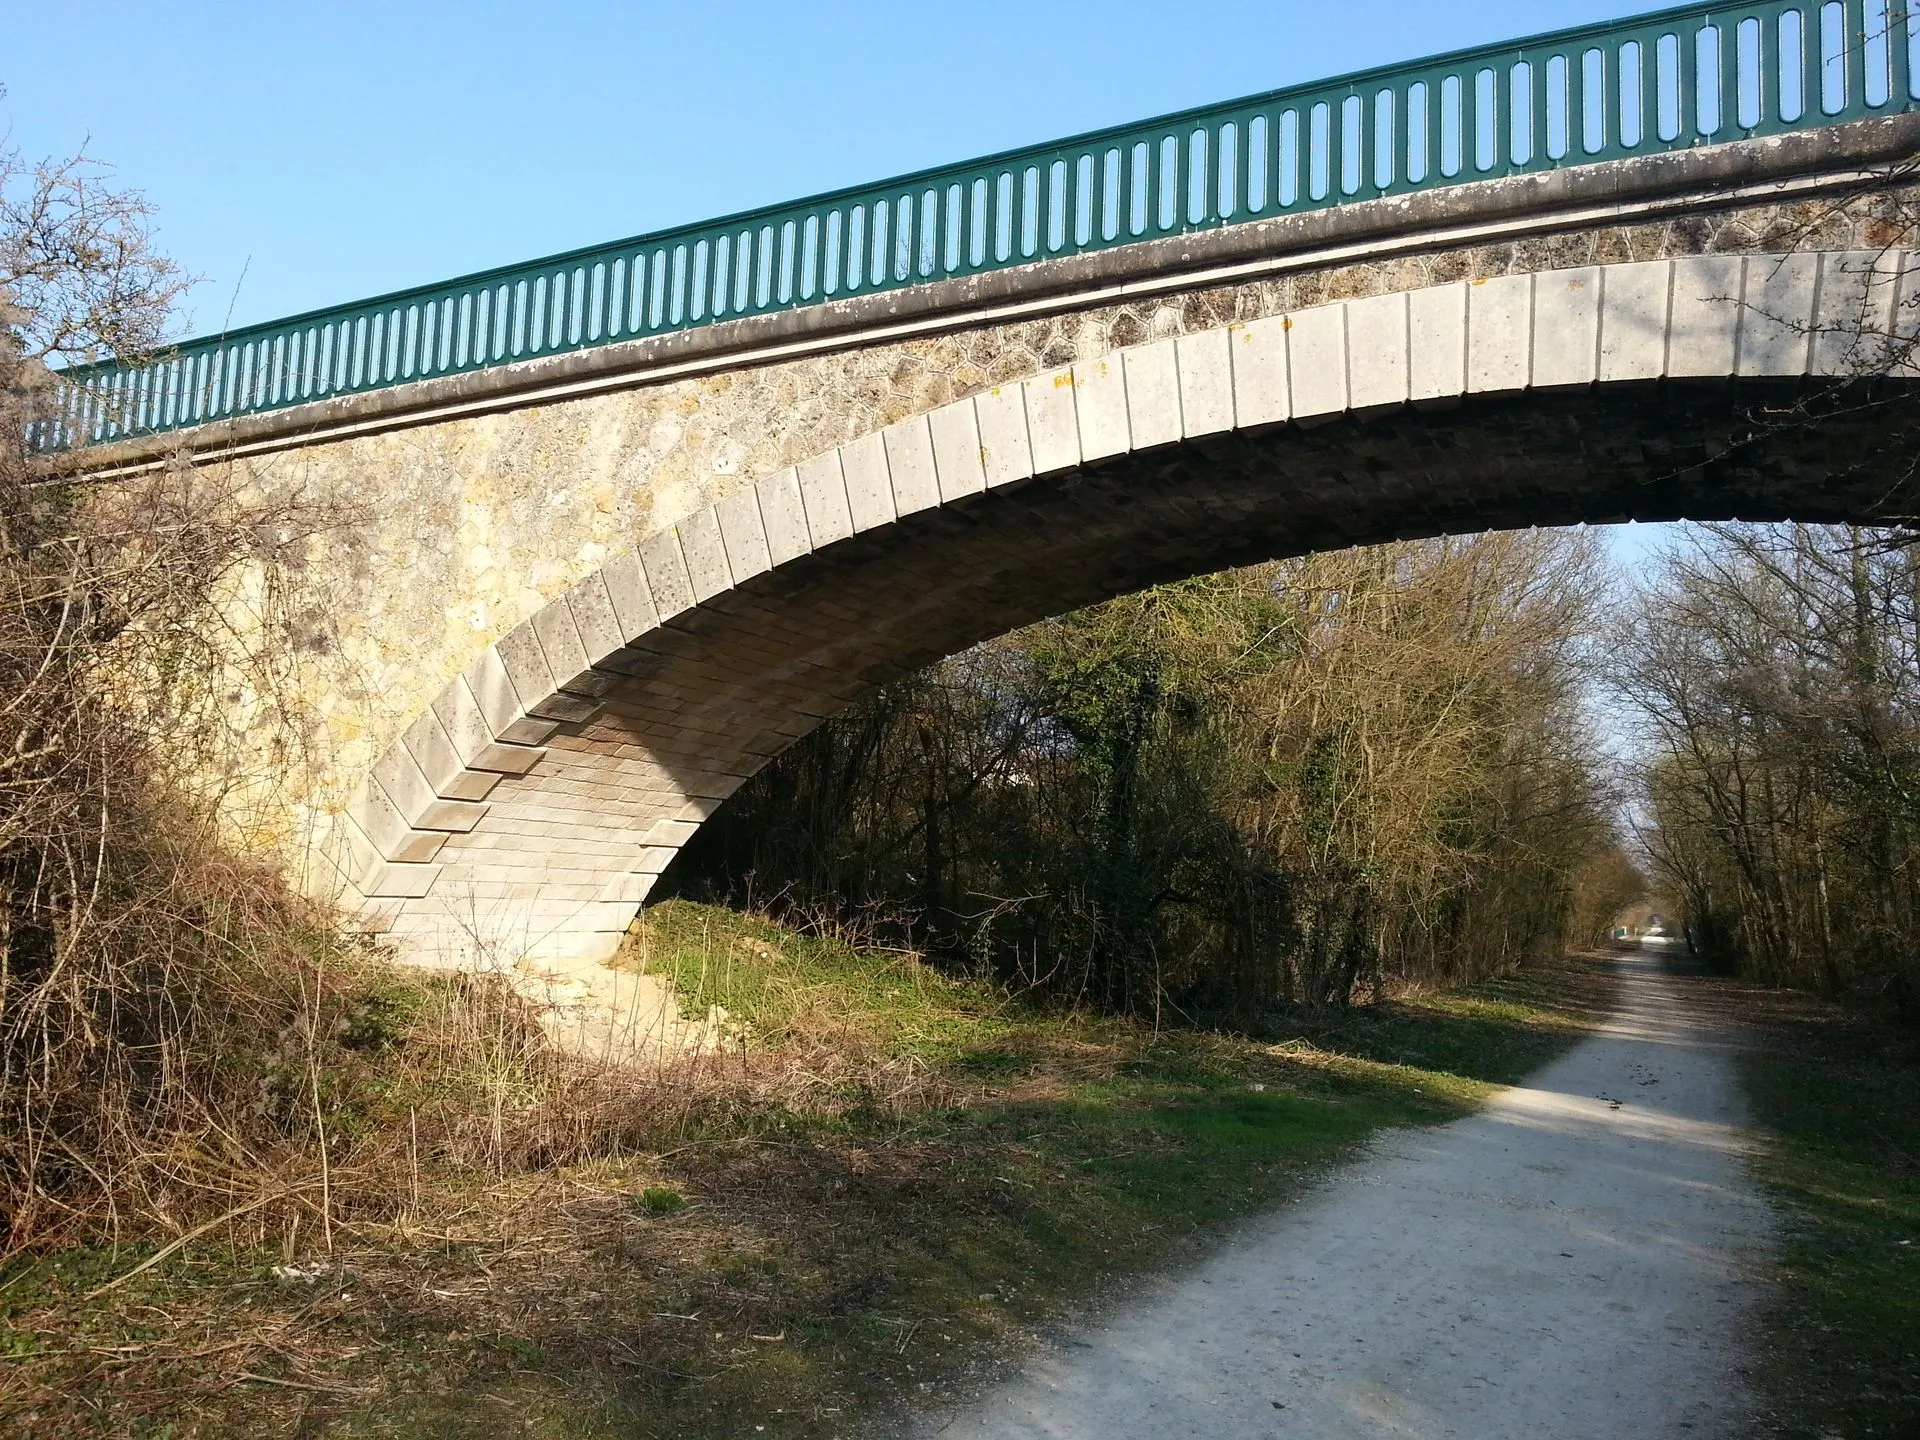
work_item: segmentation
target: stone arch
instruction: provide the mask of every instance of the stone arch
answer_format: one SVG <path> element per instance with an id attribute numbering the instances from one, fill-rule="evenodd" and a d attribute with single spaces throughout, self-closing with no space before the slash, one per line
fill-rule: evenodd
<path id="1" fill-rule="evenodd" d="M 465 964 L 490 947 L 509 959 L 588 961 L 610 955 L 657 875 L 703 820 L 772 755 L 882 684 L 998 632 L 1145 585 L 1283 555 L 1397 538 L 1538 524 L 1691 518 L 1866 519 L 1885 514 L 1880 484 L 1855 461 L 1886 414 L 1755 434 L 1747 419 L 1756 403 L 1804 395 L 1810 381 L 1862 369 L 1860 332 L 1907 323 L 1920 273 L 1904 252 L 1693 257 L 1539 272 L 1372 296 L 1149 343 L 973 395 L 866 435 L 752 484 L 641 542 L 481 651 L 386 752 L 320 848 L 355 918 L 419 963 Z"/>

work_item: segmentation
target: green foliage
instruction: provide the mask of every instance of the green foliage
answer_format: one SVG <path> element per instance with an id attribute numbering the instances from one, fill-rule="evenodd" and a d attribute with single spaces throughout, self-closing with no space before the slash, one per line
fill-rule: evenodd
<path id="1" fill-rule="evenodd" d="M 1771 1141 L 1758 1166 L 1788 1219 L 1777 1287 L 1767 1318 L 1761 1378 L 1778 1406 L 1773 1433 L 1795 1440 L 1920 1434 L 1920 1062 L 1906 1037 L 1834 1009 L 1819 1009 L 1770 1027 L 1765 1042 L 1742 1054 L 1748 1096 Z"/>
<path id="2" fill-rule="evenodd" d="M 1268 565 L 1152 589 L 1021 631 L 892 688 L 856 714 L 823 727 L 762 772 L 694 838 L 666 880 L 667 889 L 852 923 L 1008 988 L 1166 1018 L 1245 1017 L 1277 1005 L 1334 1006 L 1387 987 L 1492 974 L 1610 920 L 1623 887 L 1586 878 L 1618 859 L 1579 712 L 1580 646 L 1594 624 L 1599 568 L 1591 536 L 1544 533 L 1425 542 Z"/>
<path id="3" fill-rule="evenodd" d="M 1920 560 L 1906 534 L 1826 527 L 1700 526 L 1663 558 L 1623 648 L 1628 693 L 1641 707 L 1652 754 L 1646 779 L 1660 878 L 1696 952 L 1719 967 L 1774 983 L 1870 997 L 1873 1003 L 1920 1018 L 1920 644 Z"/>
<path id="4" fill-rule="evenodd" d="M 453 992 L 424 987 L 410 1031 L 383 1050 L 353 1050 L 327 1039 L 370 991 L 344 984 L 319 1025 L 329 1130 L 385 1104 L 387 1119 L 338 1151 L 332 1252 L 310 1225 L 209 1237 L 92 1303 L 83 1298 L 153 1250 L 76 1250 L 0 1270 L 0 1343 L 22 1352 L 3 1363 L 46 1434 L 134 1434 L 169 1423 L 195 1435 L 294 1430 L 318 1386 L 344 1435 L 753 1436 L 822 1440 L 916 1386 L 947 1387 L 1039 1326 L 1081 1315 L 1103 1284 L 1191 1258 L 1243 1216 L 1297 1193 L 1383 1125 L 1438 1123 L 1464 1114 L 1496 1082 L 1545 1060 L 1581 1032 L 1573 993 L 1594 980 L 1562 968 L 1341 1012 L 1299 1013 L 1254 1035 L 1159 1028 L 1144 1020 L 1009 1001 L 988 983 L 947 977 L 902 957 L 679 901 L 655 908 L 627 954 L 682 966 L 708 1004 L 733 1006 L 754 1028 L 650 1082 L 604 1075 L 617 1088 L 536 1091 L 531 1101 L 470 1092 L 451 1066 L 438 1009 Z M 461 1159 L 454 1146 L 520 1128 L 523 1102 L 555 1115 L 535 1174 L 495 1148 Z M 408 1134 L 408 1106 L 420 1108 L 422 1175 L 417 1199 L 402 1160 L 389 1209 L 356 1176 Z M 570 1123 L 597 1106 L 621 1122 L 586 1152 L 561 1148 Z M 864 1053 L 868 1091 L 895 1087 L 891 1104 L 847 1104 L 846 1066 Z M 712 1107 L 694 1116 L 667 1113 L 685 1093 L 711 1086 Z M 289 1261 L 317 1279 L 280 1278 Z M 365 1098 L 377 1078 L 391 1098 Z"/>
<path id="5" fill-rule="evenodd" d="M 671 980 L 683 1018 L 703 1020 L 718 1006 L 735 1032 L 750 1036 L 760 1045 L 823 1039 L 847 1047 L 869 1042 L 890 1055 L 927 1060 L 948 1057 L 993 1029 L 1004 1003 L 991 987 L 938 972 L 913 954 L 861 947 L 833 934 L 804 934 L 771 921 L 676 899 L 647 907 L 617 962 L 645 969 Z"/>
<path id="6" fill-rule="evenodd" d="M 403 987 L 397 980 L 381 984 L 387 977 L 380 977 L 335 1021 L 335 1034 L 339 1044 L 349 1050 L 378 1052 L 390 1049 L 403 1041 L 422 1003 L 423 995 L 418 987 Z"/>

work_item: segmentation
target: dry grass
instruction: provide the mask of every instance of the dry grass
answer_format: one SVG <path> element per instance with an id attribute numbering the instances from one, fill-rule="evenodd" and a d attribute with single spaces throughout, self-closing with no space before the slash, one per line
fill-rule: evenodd
<path id="1" fill-rule="evenodd" d="M 504 998 L 482 986 L 361 979 L 359 995 L 383 995 L 382 1041 L 328 1050 L 332 1194 L 237 1216 L 106 1293 L 86 1298 L 154 1253 L 153 1246 L 69 1248 L 0 1271 L 1 1427 L 25 1435 L 736 1435 L 830 1436 L 900 1400 L 976 1384 L 1029 1334 L 1142 1271 L 1192 1254 L 1223 1226 L 1307 1182 L 1382 1124 L 1437 1122 L 1465 1112 L 1489 1084 L 1567 1044 L 1602 983 L 1573 970 L 1256 1037 L 1162 1032 L 1131 1022 L 1030 1010 L 896 956 L 876 956 L 701 907 L 665 906 L 646 927 L 650 962 L 688 977 L 688 1008 L 723 1002 L 760 1039 L 641 1070 L 593 1068 L 535 1048 Z"/>
<path id="2" fill-rule="evenodd" d="M 1714 1006 L 1755 1039 L 1741 1056 L 1743 1080 L 1767 1145 L 1755 1167 L 1786 1222 L 1774 1289 L 1757 1338 L 1758 1378 L 1770 1405 L 1760 1433 L 1799 1440 L 1920 1434 L 1920 1050 L 1912 1031 L 1870 1013 L 1801 992 L 1703 974 L 1693 979 L 1695 1003 Z"/>

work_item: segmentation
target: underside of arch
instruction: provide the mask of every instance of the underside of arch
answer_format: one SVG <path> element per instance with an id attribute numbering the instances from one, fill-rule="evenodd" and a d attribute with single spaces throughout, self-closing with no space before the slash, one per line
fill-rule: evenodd
<path id="1" fill-rule="evenodd" d="M 949 404 L 767 477 L 639 544 L 480 653 L 385 755 L 321 849 L 358 921 L 422 964 L 597 959 L 611 953 L 657 875 L 701 822 L 770 757 L 879 686 L 994 634 L 1147 585 L 1276 557 L 1400 538 L 1536 525 L 1690 518 L 1898 521 L 1919 508 L 1875 461 L 1912 436 L 1912 374 L 1897 373 L 1832 404 L 1833 379 L 1885 368 L 1874 349 L 1912 317 L 1916 275 L 1904 252 L 1696 258 L 1554 271 L 1371 297 L 1140 346 Z M 1809 402 L 1834 412 L 1803 424 Z"/>

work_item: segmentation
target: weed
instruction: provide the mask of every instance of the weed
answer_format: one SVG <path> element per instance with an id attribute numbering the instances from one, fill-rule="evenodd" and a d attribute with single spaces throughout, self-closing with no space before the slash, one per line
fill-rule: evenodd
<path id="1" fill-rule="evenodd" d="M 636 1213 L 652 1216 L 661 1216 L 675 1213 L 685 1208 L 687 1201 L 682 1195 L 672 1189 L 656 1186 L 648 1186 L 635 1198 L 633 1203 Z"/>
<path id="2" fill-rule="evenodd" d="M 1712 982 L 1727 992 L 1764 1039 L 1742 1055 L 1742 1069 L 1751 1101 L 1770 1143 L 1756 1168 L 1785 1214 L 1787 1225 L 1774 1298 L 1765 1317 L 1761 1380 L 1776 1408 L 1771 1433 L 1796 1440 L 1920 1434 L 1920 1063 L 1907 1036 L 1839 1007 L 1795 992 L 1769 992 L 1731 982 Z"/>
<path id="3" fill-rule="evenodd" d="M 1580 967 L 1337 1015 L 1275 1016 L 1260 1034 L 1160 1030 L 1132 1021 L 1030 1008 L 896 954 L 863 951 L 679 901 L 648 913 L 625 962 L 676 976 L 689 1014 L 724 1009 L 733 1028 L 716 1050 L 640 1071 L 571 1069 L 521 1049 L 511 1018 L 473 987 L 422 987 L 400 1033 L 369 1048 L 330 1051 L 329 1120 L 343 1135 L 330 1262 L 311 1222 L 290 1236 L 235 1226 L 87 1304 L 83 1297 L 141 1257 L 79 1250 L 0 1281 L 0 1321 L 59 1341 L 0 1369 L 0 1427 L 28 1435 L 99 1432 L 88 1398 L 109 1397 L 123 1431 L 191 1416 L 193 1430 L 284 1428 L 353 1436 L 447 1435 L 828 1437 L 856 1412 L 955 1393 L 1046 1326 L 1153 1269 L 1196 1255 L 1227 1227 L 1305 1186 L 1383 1125 L 1435 1123 L 1466 1113 L 1492 1083 L 1570 1042 L 1602 983 Z M 504 1040 L 490 1049 L 458 1038 L 491 1025 Z M 418 1188 L 407 1173 L 412 1118 L 418 1118 Z M 314 1272 L 311 1284 L 276 1281 L 274 1266 Z"/>

